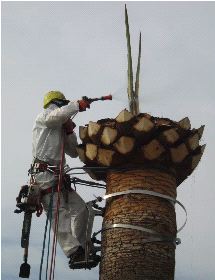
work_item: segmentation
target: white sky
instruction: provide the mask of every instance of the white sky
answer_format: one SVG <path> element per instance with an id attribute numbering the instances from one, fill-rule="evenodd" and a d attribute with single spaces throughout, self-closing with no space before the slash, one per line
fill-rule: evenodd
<path id="1" fill-rule="evenodd" d="M 42 110 L 42 100 L 45 92 L 55 89 L 61 90 L 71 100 L 78 100 L 84 95 L 95 97 L 110 93 L 114 94 L 115 99 L 110 103 L 94 103 L 90 110 L 76 117 L 77 126 L 103 118 L 114 117 L 127 106 L 126 83 L 127 59 L 124 19 L 124 2 L 2 2 L 2 9 L 2 279 L 18 279 L 19 266 L 22 262 L 23 251 L 20 247 L 20 239 L 23 216 L 12 214 L 15 207 L 15 198 L 21 185 L 27 182 L 27 171 L 31 162 L 31 131 L 35 117 Z M 215 87 L 214 76 L 215 58 L 214 54 L 215 44 L 214 30 L 215 20 L 215 2 L 128 2 L 128 8 L 132 45 L 133 59 L 136 63 L 139 31 L 142 30 L 141 111 L 178 120 L 186 116 L 190 118 L 193 127 L 197 128 L 204 124 L 206 125 L 202 143 L 208 143 L 204 155 L 197 169 L 178 189 L 178 199 L 186 206 L 188 213 L 188 222 L 184 230 L 179 235 L 183 243 L 176 249 L 176 280 L 215 280 L 215 244 L 214 240 L 215 232 L 214 214 L 215 210 L 214 169 L 214 101 Z M 31 265 L 31 279 L 36 279 L 38 275 L 45 218 L 34 217 L 30 242 L 29 261 Z M 87 271 L 69 271 L 67 261 L 59 248 L 58 253 L 55 279 L 92 280 L 98 279 L 98 269 Z M 78 187 L 79 192 L 85 200 L 93 199 L 93 194 L 102 194 L 95 189 L 91 191 L 85 187 Z M 184 217 L 180 208 L 177 212 L 179 226 Z M 81 166 L 80 160 L 68 161 L 71 166 Z M 101 225 L 97 221 L 96 228 Z"/>

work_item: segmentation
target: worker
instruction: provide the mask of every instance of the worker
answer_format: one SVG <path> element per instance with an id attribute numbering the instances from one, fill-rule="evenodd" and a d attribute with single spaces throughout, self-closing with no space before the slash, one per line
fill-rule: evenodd
<path id="1" fill-rule="evenodd" d="M 78 112 L 84 111 L 91 106 L 86 100 L 81 100 L 73 102 L 66 99 L 64 95 L 59 91 L 49 91 L 44 97 L 44 111 L 37 116 L 33 131 L 33 163 L 32 168 L 37 171 L 34 176 L 34 183 L 40 188 L 42 195 L 41 201 L 44 209 L 48 214 L 50 202 L 53 194 L 52 217 L 52 229 L 54 225 L 55 212 L 57 207 L 57 190 L 59 175 L 59 168 L 61 159 L 62 141 L 65 143 L 65 153 L 73 158 L 78 156 L 76 149 L 77 143 L 77 138 L 74 130 L 74 124 L 70 118 Z M 73 262 L 83 260 L 85 255 L 84 249 L 85 245 L 86 231 L 88 216 L 88 211 L 85 203 L 82 198 L 78 195 L 76 191 L 71 191 L 70 184 L 70 180 L 64 175 L 63 185 L 61 189 L 60 196 L 59 218 L 57 238 L 60 245 L 66 256 Z M 64 166 L 66 163 L 64 156 Z"/>

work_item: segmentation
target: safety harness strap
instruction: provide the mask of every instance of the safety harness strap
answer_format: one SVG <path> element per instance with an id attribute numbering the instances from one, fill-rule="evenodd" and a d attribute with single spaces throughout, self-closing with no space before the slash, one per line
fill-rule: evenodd
<path id="1" fill-rule="evenodd" d="M 116 224 L 108 224 L 104 226 L 101 230 L 93 234 L 94 237 L 103 231 L 116 228 L 123 228 L 137 230 L 148 233 L 152 235 L 151 237 L 147 237 L 145 242 L 143 243 L 152 242 L 168 242 L 172 243 L 172 241 L 175 245 L 179 245 L 181 242 L 180 238 L 175 237 L 171 235 L 165 235 L 157 232 L 151 229 L 145 228 L 145 227 L 128 224 L 114 223 Z M 187 219 L 187 212 L 185 207 L 179 201 L 172 197 L 167 195 L 152 191 L 140 189 L 129 189 L 129 190 L 113 193 L 105 195 L 102 199 L 106 200 L 107 199 L 118 196 L 132 194 L 142 194 L 149 195 L 165 199 L 170 202 L 174 207 L 176 203 L 180 205 L 184 211 L 186 215 L 186 217 L 185 221 L 181 227 L 177 230 L 177 233 L 181 231 L 184 227 L 186 225 Z"/>
<path id="2" fill-rule="evenodd" d="M 50 165 L 49 163 L 39 160 L 36 158 L 28 171 L 29 174 L 34 175 L 38 173 L 48 171 L 57 175 L 59 175 L 59 166 L 55 165 Z"/>
<path id="3" fill-rule="evenodd" d="M 161 194 L 157 192 L 147 190 L 139 189 L 130 189 L 132 190 L 121 191 L 123 192 L 118 192 L 110 194 L 108 194 L 104 196 L 103 197 L 104 200 L 114 197 L 122 195 L 133 194 L 144 194 L 153 196 L 158 197 L 165 199 L 170 202 L 173 206 L 175 206 L 175 202 L 176 203 L 184 210 L 186 217 L 184 222 L 181 227 L 179 227 L 178 231 L 177 229 L 177 233 L 181 231 L 185 226 L 187 222 L 187 213 L 186 209 L 182 203 L 175 199 L 170 196 Z"/>
<path id="4" fill-rule="evenodd" d="M 101 231 L 104 231 L 115 228 L 121 228 L 137 230 L 151 234 L 156 236 L 158 237 L 147 237 L 144 243 L 155 242 L 173 242 L 174 245 L 179 245 L 181 242 L 180 238 L 174 238 L 173 236 L 163 235 L 155 231 L 141 226 L 137 226 L 129 224 L 116 224 L 108 225 L 110 224 L 106 225 L 105 225 Z"/>
<path id="5" fill-rule="evenodd" d="M 34 168 L 36 171 L 37 172 L 41 172 L 48 171 L 55 174 L 59 175 L 59 171 L 60 171 L 58 166 L 52 166 L 47 163 L 36 163 Z"/>

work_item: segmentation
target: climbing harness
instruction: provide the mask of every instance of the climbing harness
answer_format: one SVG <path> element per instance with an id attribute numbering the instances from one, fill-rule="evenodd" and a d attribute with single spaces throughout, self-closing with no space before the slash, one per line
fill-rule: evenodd
<path id="1" fill-rule="evenodd" d="M 59 167 L 55 165 L 51 165 L 45 162 L 41 161 L 37 159 L 35 159 L 33 164 L 31 166 L 29 170 L 28 169 L 28 174 L 34 175 L 38 173 L 48 171 L 55 174 L 55 175 L 59 175 Z"/>

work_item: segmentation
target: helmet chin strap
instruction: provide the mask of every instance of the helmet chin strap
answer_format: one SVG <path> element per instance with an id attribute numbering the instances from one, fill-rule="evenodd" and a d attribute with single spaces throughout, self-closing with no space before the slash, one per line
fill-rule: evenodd
<path id="1" fill-rule="evenodd" d="M 60 100 L 57 99 L 55 101 L 54 99 L 51 103 L 55 104 L 56 106 L 61 107 L 67 105 L 69 102 L 69 100 L 62 100 L 58 99 Z"/>

